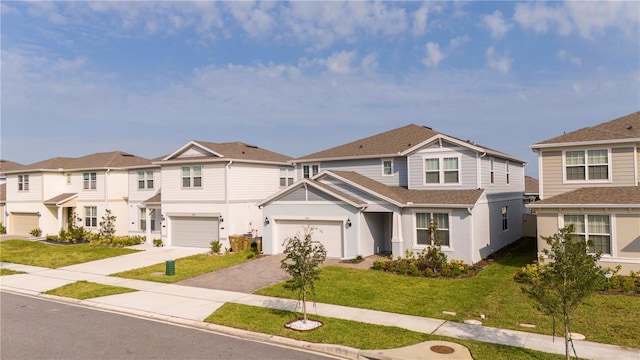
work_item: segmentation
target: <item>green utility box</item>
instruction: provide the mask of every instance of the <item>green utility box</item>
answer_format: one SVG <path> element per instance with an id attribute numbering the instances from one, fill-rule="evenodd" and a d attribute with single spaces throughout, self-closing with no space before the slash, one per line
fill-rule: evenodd
<path id="1" fill-rule="evenodd" d="M 167 260 L 165 263 L 165 275 L 175 275 L 175 260 Z"/>

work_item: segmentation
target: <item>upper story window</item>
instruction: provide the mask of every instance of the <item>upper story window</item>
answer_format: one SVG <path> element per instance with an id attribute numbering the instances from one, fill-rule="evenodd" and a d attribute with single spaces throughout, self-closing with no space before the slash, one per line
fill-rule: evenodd
<path id="1" fill-rule="evenodd" d="M 186 166 L 182 167 L 182 187 L 187 188 L 191 187 L 198 188 L 202 187 L 202 166 L 197 165 L 195 166 Z"/>
<path id="2" fill-rule="evenodd" d="M 450 234 L 449 221 L 449 214 L 445 213 L 416 213 L 416 237 L 418 245 L 436 245 L 436 241 L 442 246 L 450 246 L 450 239 L 449 232 Z M 435 234 L 432 234 L 430 223 L 433 222 L 433 228 L 436 229 Z"/>
<path id="3" fill-rule="evenodd" d="M 72 175 L 70 174 L 66 174 L 66 184 L 69 185 L 72 183 Z"/>
<path id="4" fill-rule="evenodd" d="M 393 176 L 394 169 L 393 168 L 393 160 L 391 159 L 383 159 L 382 162 L 382 175 L 385 176 Z"/>
<path id="5" fill-rule="evenodd" d="M 303 165 L 303 177 L 305 178 L 309 178 L 314 176 L 318 174 L 319 172 L 319 166 L 318 164 L 315 164 L 311 165 Z"/>
<path id="6" fill-rule="evenodd" d="M 439 158 L 426 158 L 424 166 L 425 170 L 425 184 L 458 184 L 460 176 L 459 174 L 460 170 L 460 159 L 457 157 L 443 157 Z"/>
<path id="7" fill-rule="evenodd" d="M 565 151 L 565 177 L 567 181 L 609 180 L 609 157 L 607 149 L 598 149 L 594 150 Z"/>
<path id="8" fill-rule="evenodd" d="M 93 206 L 91 207 L 85 207 L 85 227 L 97 227 L 97 207 Z"/>
<path id="9" fill-rule="evenodd" d="M 590 242 L 589 249 L 590 252 L 595 253 L 600 252 L 604 254 L 611 254 L 611 240 L 610 217 L 609 215 L 590 215 L 580 214 L 578 215 L 564 215 L 564 226 L 573 225 L 575 237 L 578 240 Z"/>
<path id="10" fill-rule="evenodd" d="M 279 171 L 279 186 L 281 187 L 285 187 L 293 184 L 294 180 L 294 169 L 290 168 L 280 168 Z"/>
<path id="11" fill-rule="evenodd" d="M 83 189 L 88 190 L 95 190 L 97 187 L 97 173 L 95 172 L 88 173 L 90 172 L 88 172 L 83 174 Z"/>
<path id="12" fill-rule="evenodd" d="M 154 187 L 154 173 L 151 169 L 146 171 L 138 171 L 138 189 L 153 189 Z"/>
<path id="13" fill-rule="evenodd" d="M 28 191 L 29 189 L 29 175 L 18 175 L 18 191 Z"/>
<path id="14" fill-rule="evenodd" d="M 494 162 L 494 159 L 492 158 L 490 158 L 490 184 L 494 184 L 495 182 Z"/>

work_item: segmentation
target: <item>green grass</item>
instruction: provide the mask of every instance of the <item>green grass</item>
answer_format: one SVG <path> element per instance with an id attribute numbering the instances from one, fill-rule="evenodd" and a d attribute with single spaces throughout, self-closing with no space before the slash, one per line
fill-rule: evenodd
<path id="1" fill-rule="evenodd" d="M 9 275 L 18 274 L 22 274 L 25 272 L 16 271 L 8 269 L 2 268 L 0 270 L 0 276 Z"/>
<path id="2" fill-rule="evenodd" d="M 297 318 L 298 314 L 286 311 L 230 303 L 226 303 L 204 321 L 211 323 L 310 342 L 319 343 L 337 344 L 365 350 L 386 349 L 396 348 L 415 344 L 426 341 L 435 340 L 453 341 L 469 348 L 474 359 L 478 360 L 545 359 L 562 359 L 562 356 L 549 354 L 526 349 L 485 343 L 467 340 L 461 340 L 415 332 L 397 327 L 375 325 L 352 321 L 318 316 L 310 316 L 311 319 L 323 322 L 323 326 L 313 331 L 301 332 L 288 329 L 283 325 Z"/>
<path id="3" fill-rule="evenodd" d="M 87 299 L 119 294 L 137 291 L 138 290 L 123 287 L 119 287 L 83 281 L 78 281 L 46 292 L 46 294 L 78 299 L 82 300 Z"/>
<path id="4" fill-rule="evenodd" d="M 457 321 L 468 319 L 477 319 L 481 313 L 486 315 L 483 325 L 546 334 L 552 335 L 552 319 L 535 310 L 533 301 L 526 297 L 521 290 L 522 285 L 515 282 L 512 277 L 520 268 L 535 258 L 535 242 L 523 241 L 514 248 L 511 253 L 483 270 L 476 277 L 457 279 L 435 279 L 403 276 L 372 270 L 362 270 L 331 266 L 322 268 L 320 278 L 316 285 L 316 302 L 364 308 L 397 313 Z M 632 296 L 606 295 L 595 294 L 576 313 L 571 325 L 571 330 L 585 335 L 591 341 L 634 347 L 640 347 L 637 336 L 640 332 L 640 322 L 629 320 L 630 314 L 640 314 L 640 298 Z M 287 298 L 297 298 L 295 294 L 288 290 L 281 283 L 259 290 L 256 294 Z M 533 329 L 520 327 L 518 323 L 529 323 L 537 326 Z M 456 316 L 443 315 L 443 311 L 456 311 Z M 557 326 L 559 336 L 561 326 Z"/>
<path id="5" fill-rule="evenodd" d="M 39 242 L 22 240 L 8 240 L 0 243 L 0 261 L 51 268 L 56 268 L 128 254 L 139 251 L 134 249 L 118 248 L 96 247 L 88 244 L 83 244 L 64 246 L 47 244 Z"/>
<path id="6" fill-rule="evenodd" d="M 111 276 L 166 283 L 172 283 L 242 263 L 248 260 L 253 254 L 252 250 L 239 251 L 220 256 L 216 255 L 200 254 L 178 259 L 175 261 L 175 275 L 165 275 L 165 263 L 161 263 L 141 268 L 131 270 L 114 274 Z"/>

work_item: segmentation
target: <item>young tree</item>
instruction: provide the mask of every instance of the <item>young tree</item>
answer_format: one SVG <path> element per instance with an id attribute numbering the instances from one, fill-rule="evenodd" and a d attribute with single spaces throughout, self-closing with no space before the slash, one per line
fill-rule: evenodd
<path id="1" fill-rule="evenodd" d="M 570 358 L 569 342 L 570 336 L 569 323 L 574 310 L 590 295 L 600 286 L 603 278 L 601 268 L 596 263 L 600 258 L 600 254 L 588 254 L 588 242 L 575 237 L 573 224 L 561 229 L 559 233 L 543 238 L 551 247 L 542 251 L 550 259 L 549 263 L 538 266 L 538 275 L 530 286 L 521 288 L 523 292 L 529 297 L 536 301 L 536 308 L 549 315 L 561 318 L 564 326 L 565 350 L 566 360 Z"/>
<path id="2" fill-rule="evenodd" d="M 294 291 L 299 291 L 300 297 L 303 307 L 303 323 L 307 322 L 306 300 L 309 290 L 315 298 L 315 288 L 314 283 L 319 278 L 320 266 L 326 258 L 326 250 L 322 244 L 318 242 L 312 241 L 312 237 L 313 227 L 304 227 L 304 238 L 302 239 L 297 235 L 286 240 L 286 246 L 284 251 L 285 257 L 281 262 L 281 268 L 292 277 L 285 283 L 285 288 Z"/>
<path id="3" fill-rule="evenodd" d="M 100 236 L 107 238 L 112 238 L 115 232 L 115 226 L 116 216 L 112 214 L 110 209 L 105 210 L 105 215 L 101 218 L 101 222 L 99 223 L 100 229 Z"/>

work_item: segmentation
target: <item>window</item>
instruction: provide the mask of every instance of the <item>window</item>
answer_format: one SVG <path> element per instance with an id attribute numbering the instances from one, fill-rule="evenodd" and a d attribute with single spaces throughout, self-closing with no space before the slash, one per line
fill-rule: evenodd
<path id="1" fill-rule="evenodd" d="M 508 208 L 507 206 L 503 206 L 501 209 L 502 226 L 502 230 L 504 231 L 508 230 Z"/>
<path id="2" fill-rule="evenodd" d="M 490 184 L 494 184 L 495 182 L 494 165 L 494 159 L 492 158 L 490 158 Z"/>
<path id="3" fill-rule="evenodd" d="M 424 167 L 425 171 L 425 184 L 438 184 L 442 183 L 447 184 L 459 184 L 459 157 L 446 157 L 442 158 L 426 158 Z"/>
<path id="4" fill-rule="evenodd" d="M 318 174 L 319 172 L 319 165 L 315 164 L 313 165 L 304 165 L 303 168 L 303 177 L 305 178 L 309 178 L 314 176 Z"/>
<path id="5" fill-rule="evenodd" d="M 508 161 L 507 160 L 505 164 L 506 182 L 507 186 L 510 182 L 510 169 L 509 165 L 510 165 Z"/>
<path id="6" fill-rule="evenodd" d="M 607 180 L 609 177 L 608 154 L 608 150 L 604 149 L 600 150 L 593 150 L 565 151 L 565 174 L 566 180 L 571 181 Z"/>
<path id="7" fill-rule="evenodd" d="M 139 225 L 140 231 L 146 231 L 147 229 L 146 212 L 146 208 L 140 208 Z"/>
<path id="8" fill-rule="evenodd" d="M 71 174 L 66 174 L 66 182 L 69 186 L 72 182 L 72 178 Z"/>
<path id="9" fill-rule="evenodd" d="M 154 173 L 151 169 L 147 171 L 138 171 L 138 189 L 153 189 L 154 185 Z"/>
<path id="10" fill-rule="evenodd" d="M 97 227 L 97 207 L 85 207 L 85 227 Z"/>
<path id="11" fill-rule="evenodd" d="M 281 187 L 285 187 L 293 184 L 294 180 L 293 174 L 294 172 L 295 171 L 291 168 L 280 168 L 279 171 L 279 186 Z"/>
<path id="12" fill-rule="evenodd" d="M 385 159 L 387 160 L 382 160 L 382 175 L 385 176 L 393 176 L 393 160 L 389 159 Z"/>
<path id="13" fill-rule="evenodd" d="M 150 230 L 152 231 L 156 231 L 156 209 L 150 209 L 149 213 L 150 215 Z"/>
<path id="14" fill-rule="evenodd" d="M 564 225 L 567 226 L 571 224 L 574 226 L 574 232 L 577 240 L 586 241 L 590 241 L 589 250 L 594 253 L 601 252 L 604 254 L 611 254 L 611 244 L 610 221 L 610 217 L 607 215 L 564 215 Z"/>
<path id="15" fill-rule="evenodd" d="M 83 189 L 88 190 L 94 190 L 96 189 L 97 179 L 97 174 L 94 172 L 90 173 L 84 173 L 83 176 Z"/>
<path id="16" fill-rule="evenodd" d="M 28 191 L 29 189 L 29 175 L 18 175 L 18 191 Z"/>
<path id="17" fill-rule="evenodd" d="M 417 245 L 435 245 L 435 240 L 439 241 L 439 244 L 443 246 L 450 246 L 449 231 L 449 215 L 445 213 L 416 213 Z M 431 221 L 433 221 L 437 230 L 435 236 L 431 236 L 429 226 Z"/>
<path id="18" fill-rule="evenodd" d="M 182 187 L 187 188 L 191 187 L 198 188 L 202 187 L 202 166 L 186 166 L 182 168 Z"/>

